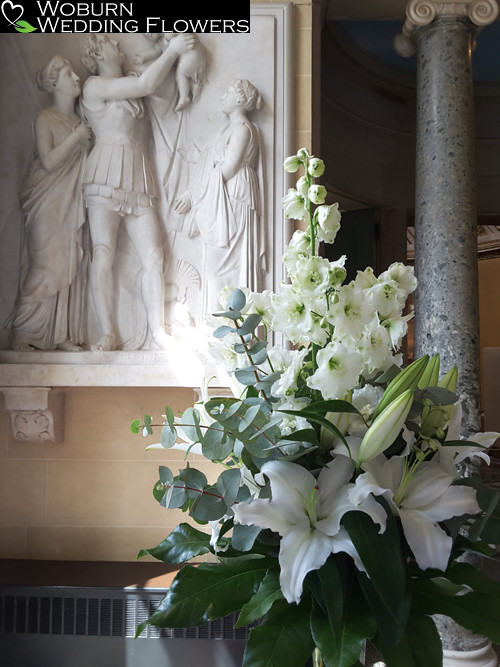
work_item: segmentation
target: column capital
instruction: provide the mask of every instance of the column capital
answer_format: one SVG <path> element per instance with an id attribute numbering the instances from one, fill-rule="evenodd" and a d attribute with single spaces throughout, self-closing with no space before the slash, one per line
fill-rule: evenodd
<path id="1" fill-rule="evenodd" d="M 416 29 L 430 24 L 437 18 L 445 17 L 466 18 L 479 29 L 491 23 L 497 19 L 499 12 L 498 0 L 409 0 L 406 6 L 406 20 L 401 30 L 394 39 L 394 47 L 397 53 L 404 57 L 411 57 L 415 52 L 414 34 Z"/>

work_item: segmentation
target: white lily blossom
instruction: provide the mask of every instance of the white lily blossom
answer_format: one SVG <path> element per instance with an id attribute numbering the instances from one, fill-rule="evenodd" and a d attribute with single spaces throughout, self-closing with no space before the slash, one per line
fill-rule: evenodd
<path id="1" fill-rule="evenodd" d="M 353 484 L 348 483 L 353 470 L 350 460 L 339 456 L 321 470 L 317 480 L 310 472 L 301 466 L 287 461 L 272 461 L 262 465 L 261 474 L 270 479 L 272 499 L 254 499 L 247 503 L 239 503 L 233 507 L 236 522 L 247 525 L 255 525 L 279 533 L 282 537 L 279 554 L 280 572 L 280 585 L 285 599 L 290 603 L 300 601 L 304 579 L 307 573 L 321 567 L 331 553 L 345 552 L 352 556 L 359 568 L 363 569 L 362 563 L 346 531 L 341 525 L 341 518 L 347 512 L 355 509 L 348 496 Z M 381 526 L 381 530 L 385 530 L 385 514 L 379 504 L 368 498 L 366 503 L 361 503 L 358 509 L 367 513 Z"/>
<path id="2" fill-rule="evenodd" d="M 437 523 L 441 521 L 466 514 L 474 515 L 480 512 L 475 490 L 465 486 L 451 486 L 457 475 L 450 475 L 446 469 L 433 462 L 424 461 L 413 468 L 409 467 L 406 458 L 380 456 L 363 464 L 364 473 L 357 478 L 354 489 L 349 492 L 350 500 L 356 505 L 363 503 L 371 495 L 384 497 L 388 502 L 393 513 L 399 516 L 406 540 L 412 551 L 418 564 L 421 569 L 435 568 L 444 571 L 446 570 L 452 546 L 452 539 Z"/>

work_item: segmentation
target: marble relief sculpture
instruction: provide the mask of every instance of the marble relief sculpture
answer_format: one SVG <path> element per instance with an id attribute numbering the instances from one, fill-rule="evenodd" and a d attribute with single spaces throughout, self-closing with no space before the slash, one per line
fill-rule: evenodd
<path id="1" fill-rule="evenodd" d="M 84 174 L 84 194 L 88 212 L 93 248 L 93 255 L 90 272 L 91 293 L 101 331 L 101 338 L 92 348 L 99 350 L 112 350 L 118 346 L 113 317 L 113 302 L 115 290 L 113 267 L 118 238 L 122 223 L 136 250 L 142 268 L 141 291 L 154 348 L 163 349 L 167 343 L 164 325 L 164 253 L 156 208 L 157 192 L 156 180 L 148 159 L 147 130 L 142 98 L 156 91 L 180 55 L 190 49 L 194 43 L 193 37 L 180 35 L 172 39 L 167 49 L 138 76 L 125 76 L 122 71 L 124 56 L 117 42 L 104 35 L 89 35 L 84 42 L 82 61 L 91 74 L 84 84 L 81 103 L 86 118 L 95 136 L 95 144 L 87 161 Z"/>
<path id="2" fill-rule="evenodd" d="M 237 79 L 231 83 L 221 99 L 222 108 L 228 122 L 212 139 L 198 156 L 189 189 L 176 199 L 175 208 L 176 212 L 187 215 L 183 232 L 189 237 L 200 235 L 204 243 L 204 257 L 202 274 L 204 278 L 204 315 L 219 309 L 218 292 L 228 285 L 247 287 L 253 291 L 258 291 L 262 286 L 262 279 L 265 272 L 265 253 L 262 212 L 264 150 L 259 129 L 248 117 L 251 112 L 262 107 L 262 98 L 256 87 L 247 80 Z"/>
<path id="3" fill-rule="evenodd" d="M 90 145 L 91 131 L 75 111 L 75 101 L 80 93 L 80 82 L 70 63 L 59 55 L 55 55 L 46 66 L 36 74 L 36 83 L 40 89 L 52 94 L 52 104 L 37 113 L 34 123 L 34 151 L 19 196 L 23 218 L 20 280 L 15 308 L 8 320 L 12 348 L 18 350 L 41 349 L 80 350 L 86 339 L 86 305 L 87 271 L 89 255 L 88 230 L 82 192 L 82 170 Z"/>
<path id="4" fill-rule="evenodd" d="M 92 33 L 81 37 L 76 51 L 88 75 L 81 86 L 68 61 L 56 55 L 38 76 L 41 87 L 53 95 L 53 104 L 39 112 L 35 123 L 36 154 L 19 198 L 25 220 L 19 299 L 5 326 L 9 328 L 12 350 L 167 350 L 174 338 L 194 336 L 207 315 L 219 309 L 219 291 L 228 285 L 238 285 L 258 292 L 267 286 L 265 208 L 266 182 L 264 140 L 260 127 L 252 120 L 264 103 L 258 89 L 245 78 L 224 77 L 220 53 L 194 35 L 139 34 L 117 41 L 111 35 Z M 226 89 L 218 106 L 219 91 Z M 218 85 L 207 85 L 213 76 Z M 226 119 L 220 128 L 220 115 Z"/>
<path id="5" fill-rule="evenodd" d="M 179 56 L 175 69 L 175 79 L 178 90 L 178 100 L 175 107 L 175 111 L 181 111 L 190 103 L 198 99 L 202 88 L 206 83 L 206 57 L 202 45 L 196 40 L 194 47 Z M 156 59 L 168 46 L 174 34 L 162 33 L 144 33 L 142 36 L 145 42 L 144 49 L 137 53 L 133 60 L 134 64 L 139 66 Z"/>

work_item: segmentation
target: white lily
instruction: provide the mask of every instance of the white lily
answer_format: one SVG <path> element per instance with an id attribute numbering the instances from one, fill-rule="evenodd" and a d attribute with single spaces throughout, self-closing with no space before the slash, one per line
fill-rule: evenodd
<path id="1" fill-rule="evenodd" d="M 421 569 L 436 568 L 445 571 L 447 566 L 452 546 L 452 540 L 437 522 L 466 514 L 472 515 L 480 512 L 475 490 L 464 486 L 451 486 L 457 476 L 449 474 L 447 470 L 433 462 L 424 462 L 410 467 L 405 457 L 393 457 L 387 460 L 383 455 L 363 464 L 364 473 L 357 478 L 355 488 L 349 492 L 350 499 L 355 505 L 365 502 L 370 495 L 383 496 L 388 502 L 394 514 L 399 516 L 406 539 Z"/>
<path id="2" fill-rule="evenodd" d="M 272 461 L 263 465 L 260 473 L 270 479 L 272 499 L 255 499 L 247 503 L 240 503 L 233 507 L 236 522 L 247 525 L 255 525 L 279 533 L 282 537 L 279 554 L 280 572 L 280 585 L 284 596 L 288 602 L 300 602 L 304 578 L 308 572 L 320 568 L 331 553 L 346 552 L 354 558 L 358 567 L 362 570 L 362 563 L 346 531 L 341 525 L 341 518 L 346 512 L 355 509 L 348 497 L 348 491 L 355 486 L 349 483 L 354 467 L 346 457 L 338 457 L 322 469 L 317 480 L 310 472 L 301 466 L 287 461 Z M 381 530 L 385 529 L 385 514 L 380 506 L 374 499 L 367 498 L 367 502 L 356 508 L 366 512 L 381 526 Z"/>

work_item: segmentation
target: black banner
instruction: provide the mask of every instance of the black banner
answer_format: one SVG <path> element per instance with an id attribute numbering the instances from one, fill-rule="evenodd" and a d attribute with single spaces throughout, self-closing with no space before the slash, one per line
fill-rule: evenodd
<path id="1" fill-rule="evenodd" d="M 208 11 L 206 3 L 160 3 L 156 0 L 133 0 L 129 2 L 98 2 L 53 0 L 3 0 L 0 5 L 2 26 L 0 32 L 37 33 L 188 33 L 250 33 L 250 0 L 211 0 Z"/>

